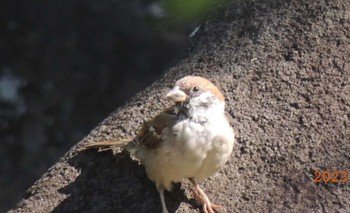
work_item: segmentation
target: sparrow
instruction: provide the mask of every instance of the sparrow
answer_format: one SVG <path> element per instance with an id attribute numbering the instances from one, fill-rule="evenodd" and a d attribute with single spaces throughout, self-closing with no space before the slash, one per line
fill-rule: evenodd
<path id="1" fill-rule="evenodd" d="M 163 213 L 168 213 L 164 197 L 164 190 L 171 191 L 173 183 L 180 182 L 184 179 L 188 179 L 193 186 L 192 190 L 195 200 L 202 205 L 204 213 L 214 213 L 214 210 L 219 211 L 225 210 L 221 206 L 211 203 L 208 197 L 200 187 L 197 182 L 207 178 L 215 174 L 227 161 L 231 154 L 235 140 L 235 135 L 225 112 L 225 105 L 224 96 L 214 84 L 208 80 L 204 78 L 196 76 L 186 76 L 177 81 L 173 89 L 168 92 L 165 97 L 173 102 L 173 105 L 167 108 L 158 114 L 152 119 L 144 123 L 135 138 L 131 140 L 111 141 L 104 141 L 95 143 L 87 146 L 86 149 L 97 148 L 101 149 L 114 146 L 121 147 L 134 154 L 146 168 L 147 176 L 155 183 L 160 196 Z"/>

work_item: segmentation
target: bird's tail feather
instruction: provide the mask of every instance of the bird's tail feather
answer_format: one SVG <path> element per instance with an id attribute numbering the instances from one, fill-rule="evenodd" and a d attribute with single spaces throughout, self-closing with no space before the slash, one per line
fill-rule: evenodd
<path id="1" fill-rule="evenodd" d="M 122 147 L 126 145 L 127 144 L 133 140 L 131 139 L 123 139 L 121 140 L 116 140 L 106 141 L 102 141 L 91 144 L 88 145 L 83 148 L 83 150 L 94 149 L 98 149 L 98 151 L 104 151 L 112 149 L 118 147 Z"/>

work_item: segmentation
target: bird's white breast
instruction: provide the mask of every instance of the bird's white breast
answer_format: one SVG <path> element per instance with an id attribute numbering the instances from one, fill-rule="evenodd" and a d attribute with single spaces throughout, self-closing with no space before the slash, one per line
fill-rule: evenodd
<path id="1" fill-rule="evenodd" d="M 212 116 L 182 119 L 178 122 L 170 129 L 164 129 L 163 136 L 164 141 L 163 145 L 156 150 L 157 154 L 149 154 L 144 163 L 148 173 L 149 178 L 159 184 L 164 185 L 166 189 L 171 189 L 171 182 L 178 182 L 185 178 L 194 178 L 199 181 L 212 175 L 225 164 L 232 151 L 234 139 L 234 134 L 232 129 L 225 117 L 223 113 L 218 115 L 214 113 Z M 199 119 L 205 119 L 203 122 Z"/>

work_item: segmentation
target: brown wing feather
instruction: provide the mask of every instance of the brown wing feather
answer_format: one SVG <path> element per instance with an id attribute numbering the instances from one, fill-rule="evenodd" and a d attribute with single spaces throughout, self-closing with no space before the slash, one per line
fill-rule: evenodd
<path id="1" fill-rule="evenodd" d="M 109 141 L 103 141 L 90 144 L 82 148 L 82 150 L 93 149 L 98 149 L 102 151 L 108 150 L 114 147 L 123 147 L 133 141 L 141 147 L 148 150 L 154 149 L 160 146 L 162 142 L 161 134 L 165 128 L 172 128 L 176 121 L 177 117 L 176 106 L 171 106 L 165 110 L 160 113 L 155 117 L 151 120 L 145 123 L 140 130 L 137 136 L 134 140 L 130 139 Z"/>
<path id="2" fill-rule="evenodd" d="M 158 147 L 162 144 L 162 140 L 163 141 L 161 136 L 164 129 L 173 127 L 176 121 L 177 117 L 177 112 L 175 108 L 175 106 L 172 106 L 163 111 L 151 120 L 145 123 L 141 129 L 135 141 L 138 145 L 145 149 L 149 150 L 154 149 Z"/>
<path id="3" fill-rule="evenodd" d="M 92 144 L 89 144 L 81 149 L 81 151 L 82 151 L 90 149 L 98 149 L 100 151 L 104 151 L 112 149 L 114 147 L 122 147 L 129 143 L 133 139 L 122 139 L 122 140 L 104 141 L 97 142 Z"/>

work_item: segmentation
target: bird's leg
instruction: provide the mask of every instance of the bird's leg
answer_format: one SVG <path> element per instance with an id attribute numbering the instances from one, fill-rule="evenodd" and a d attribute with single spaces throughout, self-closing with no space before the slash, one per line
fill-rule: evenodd
<path id="1" fill-rule="evenodd" d="M 192 189 L 193 193 L 193 195 L 196 201 L 203 205 L 203 212 L 206 213 L 215 213 L 214 210 L 215 210 L 218 212 L 225 212 L 225 210 L 222 206 L 218 205 L 212 204 L 207 196 L 195 181 L 193 178 L 189 178 L 189 181 L 193 184 L 194 188 Z"/>
<path id="2" fill-rule="evenodd" d="M 169 213 L 166 206 L 164 195 L 164 188 L 163 186 L 159 186 L 158 188 L 157 186 L 158 192 L 159 192 L 162 206 L 162 213 Z"/>

